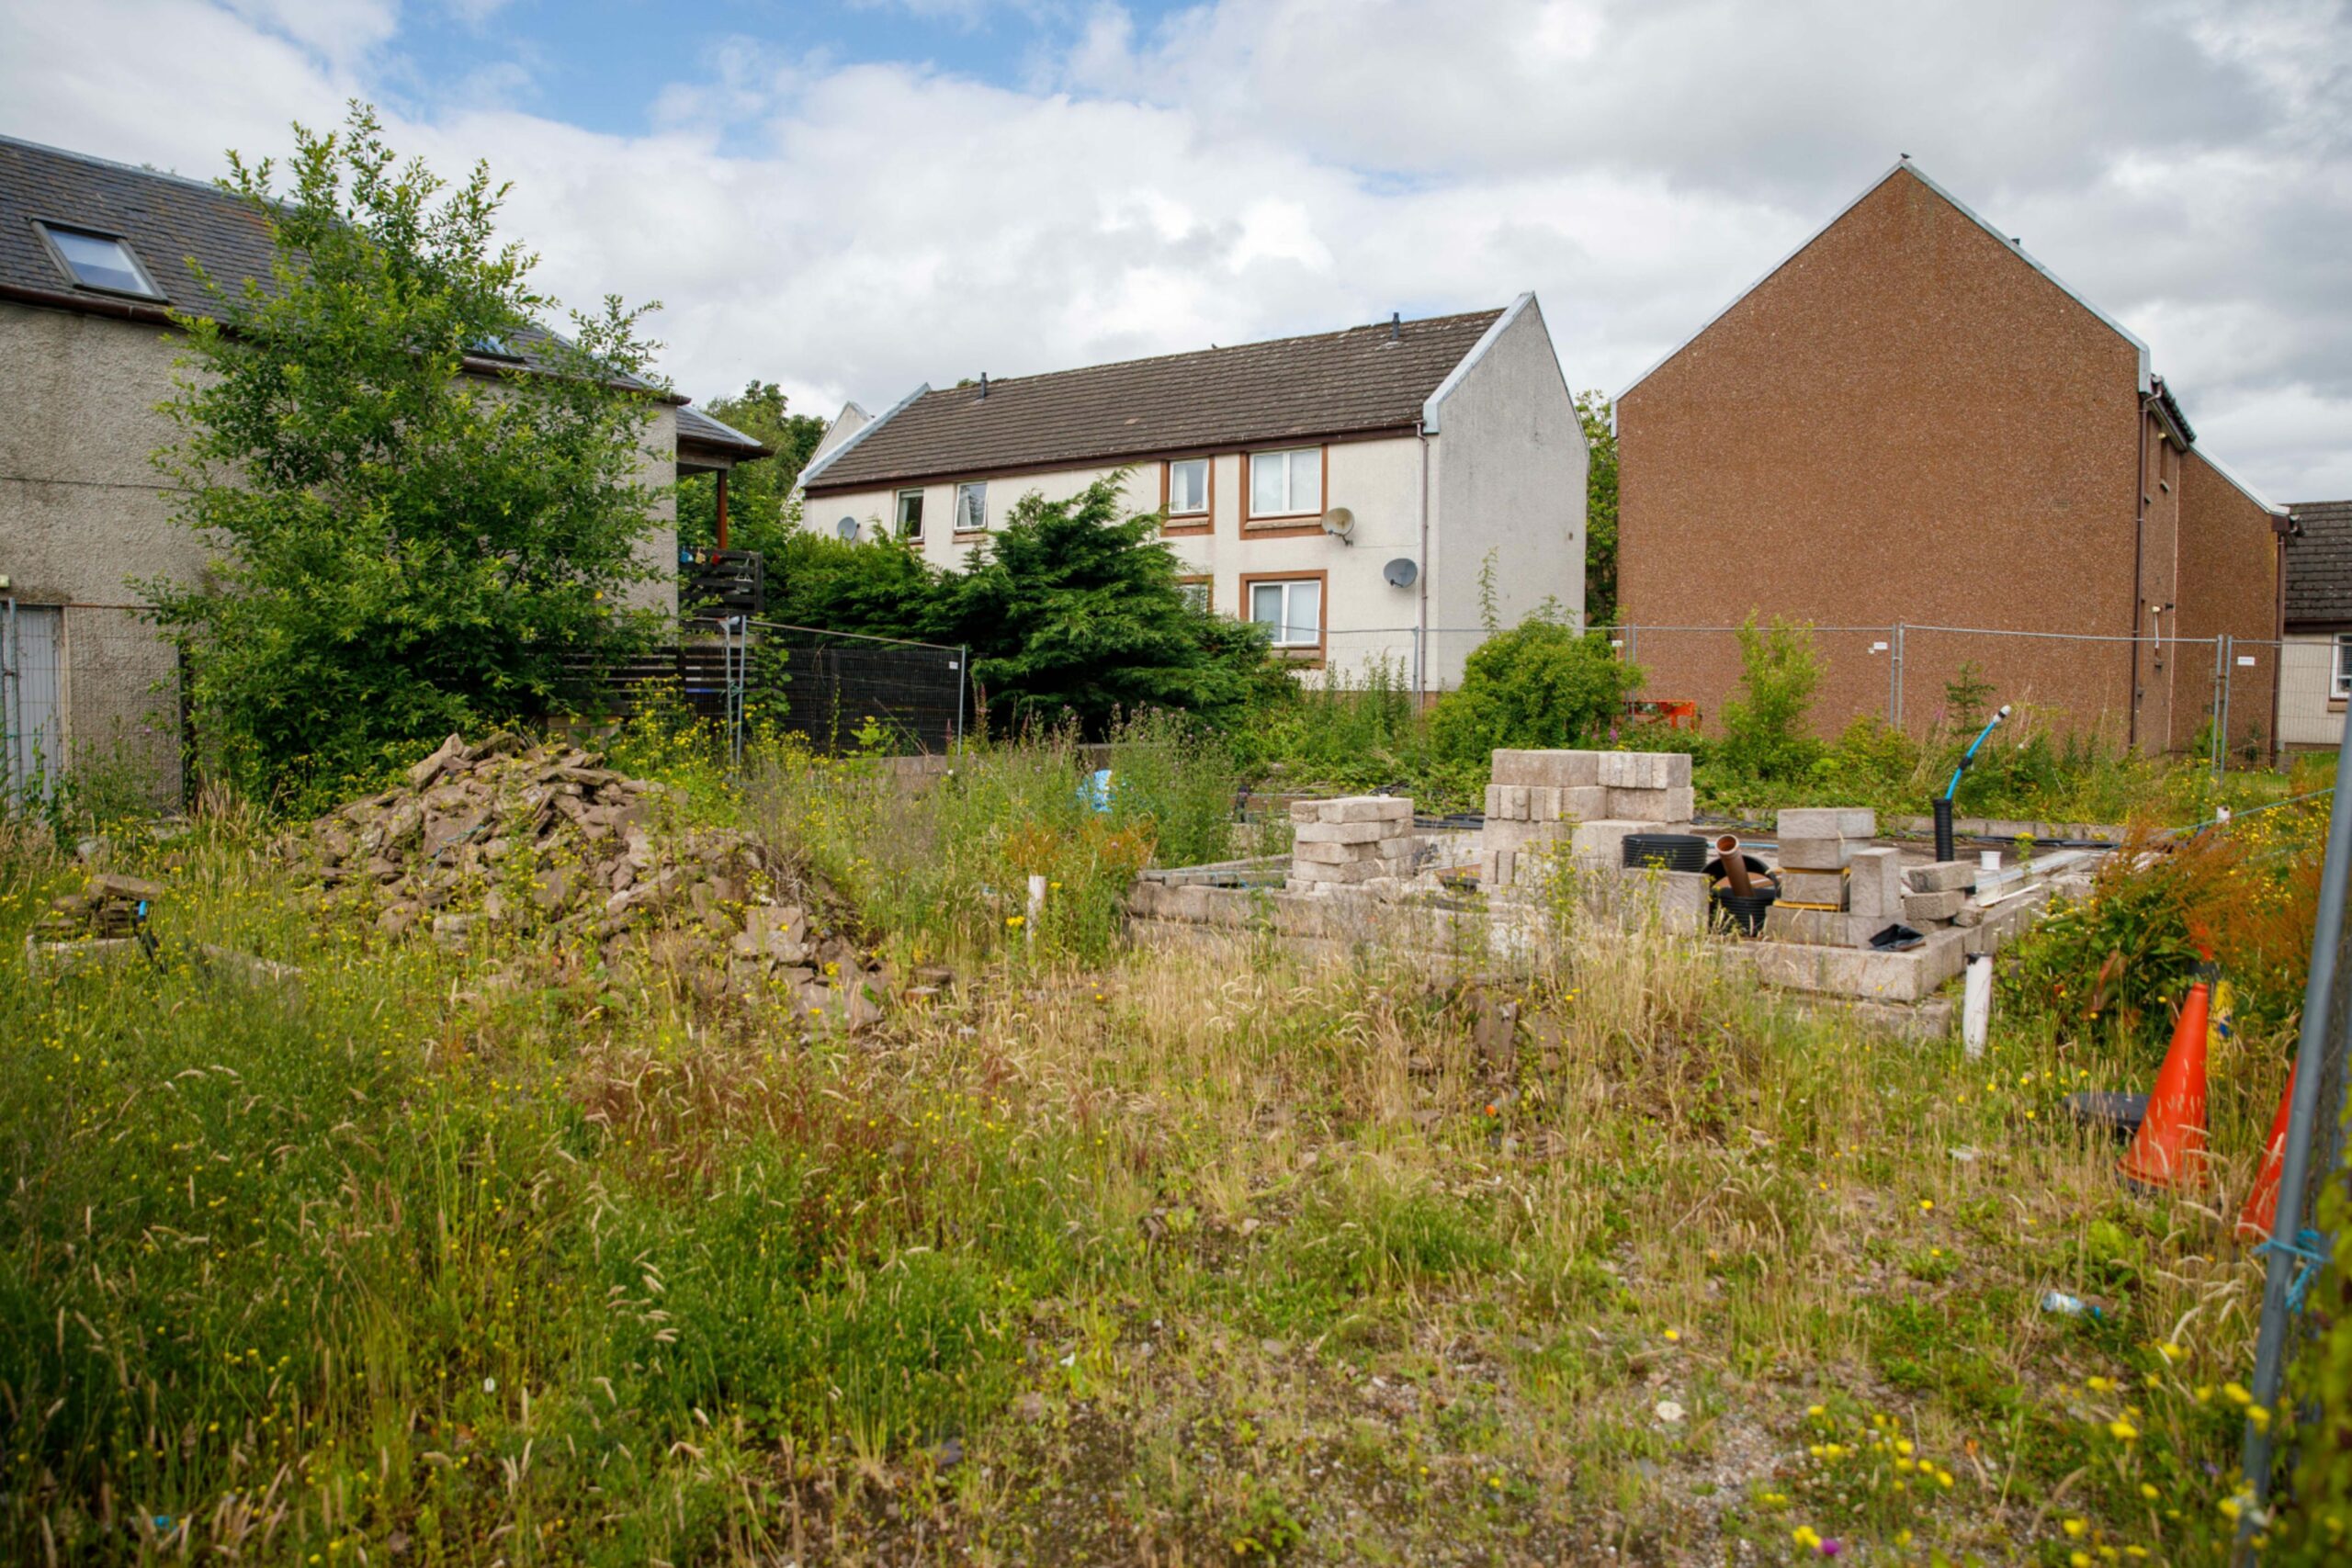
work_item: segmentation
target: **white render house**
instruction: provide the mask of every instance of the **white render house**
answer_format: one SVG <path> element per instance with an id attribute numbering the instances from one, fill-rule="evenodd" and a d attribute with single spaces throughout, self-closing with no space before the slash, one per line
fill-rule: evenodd
<path id="1" fill-rule="evenodd" d="M 1212 610 L 1270 624 L 1278 650 L 1344 684 L 1378 660 L 1419 692 L 1453 685 L 1482 634 L 1481 573 L 1505 626 L 1547 601 L 1581 619 L 1588 448 L 1536 299 L 1528 293 L 1503 310 L 1361 326 L 1337 332 L 914 392 L 846 433 L 803 472 L 804 525 L 852 537 L 904 539 L 937 566 L 959 566 L 1027 493 L 1066 499 L 1108 473 L 1124 471 L 1126 505 L 1163 516 L 1162 531 Z"/>

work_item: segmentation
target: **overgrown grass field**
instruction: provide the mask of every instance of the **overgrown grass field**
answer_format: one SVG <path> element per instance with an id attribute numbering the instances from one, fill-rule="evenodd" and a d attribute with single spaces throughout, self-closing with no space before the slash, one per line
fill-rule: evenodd
<path id="1" fill-rule="evenodd" d="M 6 847 L 0 970 L 0 1550 L 14 1561 L 346 1563 L 1535 1562 L 2215 1562 L 2226 1543 L 2260 1269 L 2227 1228 L 2278 1092 L 2287 1043 L 2277 1029 L 2240 1031 L 2211 1064 L 2222 1188 L 2202 1197 L 2134 1198 L 2059 1103 L 2077 1087 L 2145 1087 L 2146 1040 L 2019 1005 L 1980 1062 L 1747 992 L 1704 943 L 1622 940 L 1558 919 L 1517 974 L 1375 951 L 1306 954 L 1246 931 L 1179 947 L 1129 942 L 1107 897 L 1151 845 L 1226 788 L 1164 747 L 1155 806 L 1110 819 L 1073 805 L 1075 769 L 1048 745 L 983 754 L 916 804 L 859 767 L 781 752 L 739 784 L 686 746 L 636 760 L 677 784 L 678 820 L 744 822 L 862 901 L 878 944 L 956 965 L 956 984 L 861 1036 L 794 1043 L 761 1010 L 576 961 L 518 990 L 483 985 L 487 959 L 321 920 L 270 853 L 268 826 L 227 813 L 119 860 L 168 882 L 159 960 L 38 980 L 15 954 L 36 910 L 81 874 L 40 841 Z M 202 941 L 300 965 L 300 984 L 266 987 L 190 958 Z M 1024 867 L 1054 874 L 1056 925 L 1032 933 L 1004 884 Z M 2100 1302 L 2096 1318 L 2040 1311 L 2052 1289 Z M 1491 1025 L 1506 999 L 1521 1010 L 1508 1049 Z"/>

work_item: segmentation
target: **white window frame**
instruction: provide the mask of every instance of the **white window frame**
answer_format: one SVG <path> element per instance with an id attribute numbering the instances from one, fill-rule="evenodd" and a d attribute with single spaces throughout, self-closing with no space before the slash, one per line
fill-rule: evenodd
<path id="1" fill-rule="evenodd" d="M 2339 632 L 2333 635 L 2331 696 L 2337 701 L 2352 700 L 2352 662 L 2347 662 L 2347 653 L 2352 653 L 2352 632 Z"/>
<path id="2" fill-rule="evenodd" d="M 1167 506 L 1166 515 L 1170 519 L 1205 519 L 1211 513 L 1211 459 L 1205 457 L 1169 459 L 1166 466 Z M 1193 507 L 1179 507 L 1176 494 L 1176 477 L 1178 469 L 1197 467 L 1200 472 L 1199 505 Z"/>
<path id="3" fill-rule="evenodd" d="M 1251 452 L 1249 456 L 1246 477 L 1246 502 L 1250 518 L 1299 518 L 1317 516 L 1325 510 L 1326 449 L 1319 446 Z M 1259 490 L 1257 479 L 1260 463 L 1281 458 L 1283 463 L 1283 507 L 1279 511 L 1260 511 L 1258 504 Z M 1297 482 L 1301 460 L 1312 463 L 1314 499 L 1311 505 L 1300 506 Z"/>
<path id="4" fill-rule="evenodd" d="M 898 491 L 894 494 L 894 526 L 897 538 L 918 541 L 922 540 L 926 491 L 922 486 Z M 914 502 L 914 515 L 910 528 L 905 514 L 906 502 L 910 496 Z"/>
<path id="5" fill-rule="evenodd" d="M 953 525 L 955 532 L 967 534 L 985 531 L 987 527 L 987 485 L 985 480 L 959 482 L 956 487 Z M 976 519 L 967 525 L 966 521 L 967 514 Z M 967 497 L 972 504 L 967 507 Z"/>
<path id="6" fill-rule="evenodd" d="M 1273 631 L 1270 646 L 1278 650 L 1320 649 L 1323 645 L 1328 581 L 1321 577 L 1306 576 L 1295 578 L 1254 577 L 1247 585 L 1247 602 L 1243 608 L 1253 624 L 1270 626 Z M 1294 592 L 1301 588 L 1314 589 L 1317 607 L 1310 628 L 1312 635 L 1302 639 L 1287 635 L 1299 629 L 1292 607 Z M 1279 591 L 1279 619 L 1271 622 L 1260 619 L 1255 613 L 1260 592 L 1271 590 Z"/>

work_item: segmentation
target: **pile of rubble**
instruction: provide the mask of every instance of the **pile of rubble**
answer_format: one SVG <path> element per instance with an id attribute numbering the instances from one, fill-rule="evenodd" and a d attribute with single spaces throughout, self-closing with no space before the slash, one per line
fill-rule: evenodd
<path id="1" fill-rule="evenodd" d="M 492 947 L 511 934 L 514 952 L 562 962 L 594 953 L 613 968 L 643 967 L 670 974 L 708 998 L 729 993 L 774 999 L 800 1021 L 857 1028 L 878 1020 L 890 983 L 853 936 L 854 923 L 825 890 L 797 876 L 741 832 L 707 829 L 653 831 L 665 808 L 664 786 L 603 768 L 599 755 L 556 742 L 531 748 L 510 735 L 469 746 L 455 736 L 409 771 L 404 786 L 347 804 L 288 844 L 290 858 L 311 872 L 334 904 L 368 919 L 388 937 L 422 930 L 447 947 Z"/>
<path id="2" fill-rule="evenodd" d="M 90 878 L 84 891 L 57 896 L 36 920 L 30 938 L 40 943 L 60 943 L 85 940 L 115 941 L 132 938 L 153 905 L 165 897 L 163 886 L 144 879 L 102 872 Z"/>

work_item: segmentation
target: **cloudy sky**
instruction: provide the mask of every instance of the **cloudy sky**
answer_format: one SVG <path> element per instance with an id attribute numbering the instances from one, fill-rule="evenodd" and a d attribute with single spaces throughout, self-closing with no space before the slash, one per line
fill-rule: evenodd
<path id="1" fill-rule="evenodd" d="M 353 96 L 381 106 L 397 143 L 453 174 L 479 157 L 514 185 L 509 226 L 545 257 L 540 280 L 566 299 L 661 299 L 666 370 L 703 400 L 756 377 L 781 381 L 801 410 L 829 413 L 847 396 L 879 408 L 921 382 L 1010 374 L 1541 295 L 1569 382 L 1614 391 L 1680 340 L 1905 152 L 2149 342 L 2209 448 L 2278 501 L 2352 495 L 2352 6 L 2318 0 L 1963 0 L 1956 5 L 1872 0 L 1220 0 L 1183 7 L 1057 0 L 0 0 L 0 132 L 209 177 L 226 150 L 284 151 L 289 119 L 329 125 Z"/>

